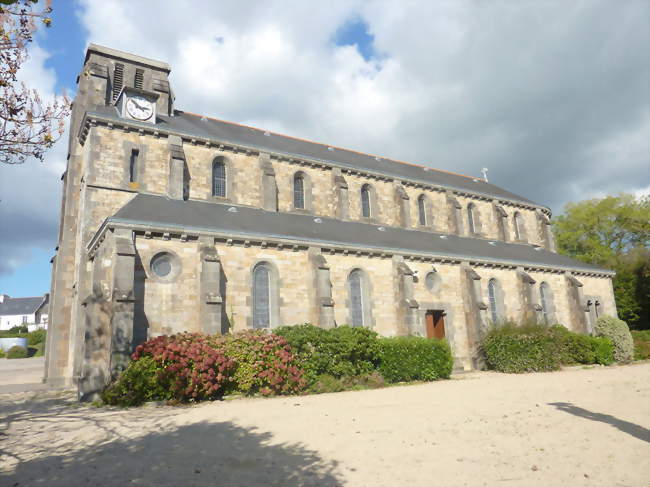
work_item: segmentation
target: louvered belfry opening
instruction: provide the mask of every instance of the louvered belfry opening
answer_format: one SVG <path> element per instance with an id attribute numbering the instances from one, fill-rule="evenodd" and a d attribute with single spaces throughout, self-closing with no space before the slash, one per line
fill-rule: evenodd
<path id="1" fill-rule="evenodd" d="M 139 68 L 136 68 L 135 72 L 134 83 L 134 87 L 140 89 L 144 88 L 143 87 L 144 70 Z"/>
<path id="2" fill-rule="evenodd" d="M 253 276 L 253 327 L 257 329 L 270 327 L 270 278 L 271 274 L 267 264 L 260 264 L 254 269 Z"/>
<path id="3" fill-rule="evenodd" d="M 116 100 L 123 87 L 124 65 L 120 63 L 116 63 L 114 68 L 113 85 L 113 101 Z"/>
<path id="4" fill-rule="evenodd" d="M 304 178 L 302 174 L 299 173 L 294 176 L 294 208 L 301 209 L 305 209 L 304 186 Z"/>

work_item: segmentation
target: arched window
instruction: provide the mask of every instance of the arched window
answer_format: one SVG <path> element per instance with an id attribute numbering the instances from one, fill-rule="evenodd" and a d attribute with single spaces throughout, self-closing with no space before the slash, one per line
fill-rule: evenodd
<path id="1" fill-rule="evenodd" d="M 427 225 L 426 204 L 426 200 L 424 195 L 419 195 L 418 200 L 419 223 L 419 224 L 423 226 Z"/>
<path id="2" fill-rule="evenodd" d="M 271 270 L 267 263 L 261 263 L 256 266 L 253 271 L 252 286 L 253 310 L 253 328 L 269 328 L 271 324 Z"/>
<path id="3" fill-rule="evenodd" d="M 350 274 L 348 278 L 350 298 L 351 325 L 355 327 L 362 327 L 366 325 L 367 303 L 365 297 L 366 293 L 366 289 L 364 289 L 364 279 L 363 272 L 359 269 L 355 269 Z"/>
<path id="4" fill-rule="evenodd" d="M 226 197 L 226 168 L 225 163 L 222 158 L 218 158 L 213 162 L 212 183 L 212 195 L 219 197 Z"/>
<path id="5" fill-rule="evenodd" d="M 301 173 L 296 173 L 294 177 L 293 186 L 293 192 L 294 208 L 299 209 L 305 209 L 304 175 Z"/>
<path id="6" fill-rule="evenodd" d="M 515 212 L 513 219 L 514 231 L 516 240 L 521 240 L 522 236 L 522 218 L 520 213 L 519 212 Z"/>
<path id="7" fill-rule="evenodd" d="M 370 187 L 367 183 L 361 187 L 361 201 L 362 217 L 371 217 L 370 191 Z"/>
<path id="8" fill-rule="evenodd" d="M 549 324 L 551 317 L 551 293 L 550 288 L 547 282 L 542 282 L 540 285 L 540 302 L 542 309 L 542 313 L 543 319 L 545 324 Z"/>
<path id="9" fill-rule="evenodd" d="M 491 319 L 492 323 L 497 323 L 499 318 L 497 308 L 497 283 L 496 279 L 490 279 L 488 283 L 488 291 L 489 307 Z"/>
<path id="10" fill-rule="evenodd" d="M 467 208 L 468 220 L 468 224 L 469 232 L 473 234 L 476 233 L 475 224 L 475 217 L 474 213 L 475 209 L 475 205 L 472 203 L 470 203 Z"/>

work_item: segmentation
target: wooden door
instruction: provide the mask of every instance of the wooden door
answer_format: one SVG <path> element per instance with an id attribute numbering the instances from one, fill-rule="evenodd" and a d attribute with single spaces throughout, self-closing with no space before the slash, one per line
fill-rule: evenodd
<path id="1" fill-rule="evenodd" d="M 445 313 L 442 311 L 436 311 L 432 314 L 433 326 L 433 336 L 438 339 L 443 339 L 445 336 L 445 330 L 444 317 Z"/>

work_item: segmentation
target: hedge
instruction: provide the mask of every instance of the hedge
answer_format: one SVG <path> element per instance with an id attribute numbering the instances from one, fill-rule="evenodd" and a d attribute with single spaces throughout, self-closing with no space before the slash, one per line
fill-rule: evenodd
<path id="1" fill-rule="evenodd" d="M 610 339 L 605 337 L 594 337 L 571 332 L 561 325 L 548 326 L 532 324 L 520 325 L 511 322 L 491 330 L 482 343 L 482 348 L 489 368 L 503 372 L 515 373 L 557 370 L 564 364 L 595 364 L 608 365 L 614 362 L 614 345 Z"/>
<path id="2" fill-rule="evenodd" d="M 275 334 L 285 337 L 291 347 L 292 351 L 297 354 L 301 366 L 305 372 L 305 377 L 309 384 L 313 384 L 321 375 L 329 375 L 335 378 L 359 376 L 373 372 L 379 364 L 381 349 L 377 333 L 366 328 L 345 326 L 329 329 L 324 329 L 308 324 L 292 326 L 284 326 L 274 330 Z"/>
<path id="3" fill-rule="evenodd" d="M 549 328 L 541 325 L 531 325 L 520 327 L 514 324 L 507 323 L 500 327 L 490 330 L 482 342 L 482 349 L 485 355 L 488 367 L 501 372 L 516 373 L 558 370 L 561 364 L 561 349 L 558 338 L 551 332 Z"/>
<path id="4" fill-rule="evenodd" d="M 389 382 L 397 382 L 421 380 L 428 381 L 449 378 L 453 367 L 453 359 L 450 348 L 447 342 L 443 340 L 434 340 L 418 337 L 404 337 L 384 338 L 380 339 L 381 348 L 379 372 Z"/>

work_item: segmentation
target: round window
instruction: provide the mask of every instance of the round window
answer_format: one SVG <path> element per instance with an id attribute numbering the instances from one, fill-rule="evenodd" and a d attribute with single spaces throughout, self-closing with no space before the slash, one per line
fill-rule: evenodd
<path id="1" fill-rule="evenodd" d="M 436 293 L 440 290 L 441 279 L 439 275 L 435 272 L 429 272 L 425 278 L 425 285 L 428 290 L 432 293 Z"/>
<path id="2" fill-rule="evenodd" d="M 153 257 L 151 261 L 151 268 L 153 273 L 157 276 L 161 278 L 166 278 L 171 274 L 172 268 L 172 256 L 167 253 L 160 253 Z"/>

